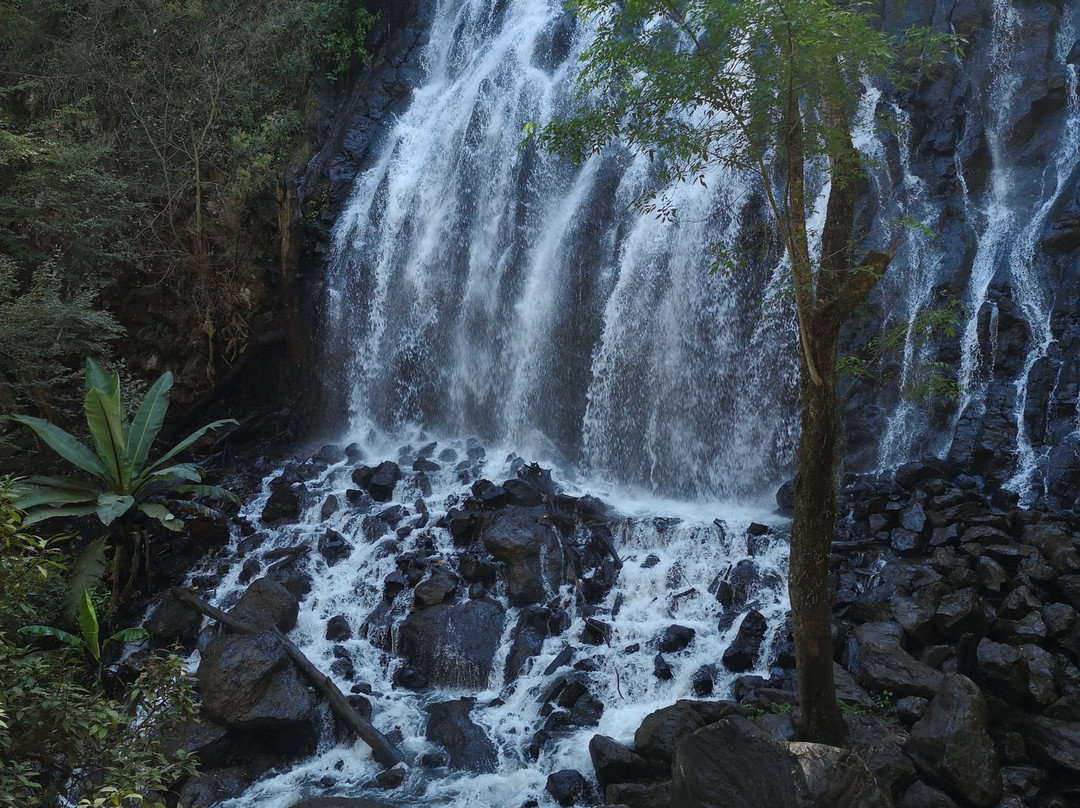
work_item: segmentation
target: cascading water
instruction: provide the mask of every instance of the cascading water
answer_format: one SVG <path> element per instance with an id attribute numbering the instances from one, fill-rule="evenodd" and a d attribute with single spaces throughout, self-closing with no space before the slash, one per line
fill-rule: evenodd
<path id="1" fill-rule="evenodd" d="M 742 498 L 766 492 L 787 473 L 792 456 L 794 350 L 789 307 L 764 309 L 779 297 L 774 265 L 761 261 L 738 279 L 710 273 L 707 247 L 721 237 L 731 245 L 757 213 L 757 197 L 743 179 L 707 176 L 707 186 L 675 188 L 676 222 L 628 212 L 629 205 L 650 184 L 653 168 L 646 157 L 632 160 L 614 148 L 577 171 L 560 158 L 521 148 L 524 127 L 566 112 L 583 31 L 574 27 L 558 1 L 514 0 L 496 13 L 489 2 L 440 3 L 425 61 L 428 77 L 394 130 L 379 162 L 359 179 L 351 202 L 337 225 L 332 275 L 333 327 L 345 333 L 340 356 L 352 384 L 350 402 L 354 431 L 363 423 L 390 430 L 413 422 L 446 434 L 473 434 L 535 453 L 541 450 L 590 471 L 679 497 Z"/>

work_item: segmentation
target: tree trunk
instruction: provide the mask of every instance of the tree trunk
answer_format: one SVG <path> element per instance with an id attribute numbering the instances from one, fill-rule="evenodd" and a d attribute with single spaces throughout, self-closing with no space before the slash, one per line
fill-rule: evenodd
<path id="1" fill-rule="evenodd" d="M 811 332 L 811 342 L 821 384 L 816 384 L 809 371 L 805 359 L 801 362 L 801 433 L 798 468 L 794 494 L 794 509 L 789 566 L 789 592 L 795 645 L 797 684 L 800 715 L 797 737 L 802 740 L 841 746 L 846 730 L 835 696 L 831 623 L 831 596 L 828 577 L 831 554 L 830 546 L 836 511 L 834 476 L 836 429 L 834 417 L 835 399 L 835 375 L 838 329 L 822 329 Z"/>

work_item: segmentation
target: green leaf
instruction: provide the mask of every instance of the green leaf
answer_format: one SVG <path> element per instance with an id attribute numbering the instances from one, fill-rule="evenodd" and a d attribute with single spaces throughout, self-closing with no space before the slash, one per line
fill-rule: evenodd
<path id="1" fill-rule="evenodd" d="M 123 422 L 124 418 L 118 390 L 112 398 L 98 388 L 92 388 L 86 396 L 84 409 L 92 441 L 99 456 L 108 470 L 106 478 L 116 493 L 125 493 L 130 479 L 130 468 L 127 464 Z"/>
<path id="2" fill-rule="evenodd" d="M 87 448 L 68 433 L 46 420 L 27 416 L 15 415 L 8 417 L 12 420 L 25 425 L 32 429 L 39 438 L 68 462 L 89 473 L 103 478 L 107 478 L 108 470 L 102 461 Z"/>
<path id="3" fill-rule="evenodd" d="M 158 521 L 161 525 L 170 530 L 176 532 L 182 530 L 183 526 L 183 521 L 175 516 L 165 505 L 158 503 L 143 503 L 138 506 L 141 511 L 148 516 Z"/>
<path id="4" fill-rule="evenodd" d="M 128 511 L 135 502 L 134 497 L 130 495 L 119 495 L 112 492 L 105 492 L 98 495 L 96 513 L 103 524 L 107 526 Z"/>
<path id="5" fill-rule="evenodd" d="M 12 502 L 15 507 L 24 511 L 43 505 L 49 506 L 82 503 L 95 501 L 99 493 L 97 488 L 85 481 L 74 478 L 38 478 L 58 483 L 62 481 L 65 485 L 57 485 L 36 484 L 28 480 L 20 483 L 12 492 L 14 496 Z"/>
<path id="6" fill-rule="evenodd" d="M 161 430 L 168 407 L 170 390 L 173 383 L 173 374 L 167 370 L 152 386 L 142 401 L 129 431 L 127 451 L 127 457 L 132 476 L 137 477 L 145 465 L 151 446 Z"/>
<path id="7" fill-rule="evenodd" d="M 117 373 L 108 374 L 95 360 L 88 358 L 86 362 L 85 373 L 85 392 L 88 396 L 91 389 L 97 389 L 102 391 L 110 398 L 119 397 L 119 377 Z"/>
<path id="8" fill-rule="evenodd" d="M 26 512 L 22 523 L 26 527 L 48 519 L 71 516 L 84 516 L 96 513 L 97 509 L 96 503 L 88 503 L 86 504 L 75 504 L 67 506 L 43 506 L 32 509 Z"/>
<path id="9" fill-rule="evenodd" d="M 71 572 L 68 583 L 68 594 L 65 600 L 65 615 L 68 620 L 75 621 L 81 605 L 82 594 L 95 589 L 104 576 L 106 562 L 105 557 L 106 538 L 102 537 L 90 543 L 76 558 L 71 567 Z"/>
<path id="10" fill-rule="evenodd" d="M 123 629 L 115 633 L 105 640 L 104 646 L 111 642 L 118 641 L 122 643 L 136 642 L 148 638 L 149 634 L 146 630 L 140 627 L 133 627 Z"/>
<path id="11" fill-rule="evenodd" d="M 174 457 L 178 454 L 191 446 L 210 430 L 216 429 L 227 424 L 237 424 L 238 422 L 234 419 L 222 419 L 203 426 L 177 444 L 151 466 L 149 467 L 148 471 L 152 471 Z"/>
<path id="12" fill-rule="evenodd" d="M 232 492 L 222 487 L 211 485 L 178 485 L 174 490 L 178 493 L 187 493 L 199 496 L 206 496 L 211 498 L 225 500 L 234 503 L 239 504 L 240 498 Z"/>
<path id="13" fill-rule="evenodd" d="M 197 467 L 193 464 L 178 464 L 162 469 L 156 470 L 151 474 L 151 478 L 156 479 L 160 478 L 169 479 L 169 478 L 185 480 L 198 483 L 202 480 L 202 476 Z"/>
<path id="14" fill-rule="evenodd" d="M 31 625 L 19 629 L 19 633 L 36 636 L 48 636 L 57 639 L 66 644 L 76 647 L 80 647 L 84 645 L 83 640 L 76 636 L 63 630 L 54 627 L 38 625 Z"/>
<path id="15" fill-rule="evenodd" d="M 100 661 L 101 650 L 99 640 L 99 625 L 89 592 L 84 590 L 82 595 L 78 617 L 78 623 L 85 643 L 95 661 Z"/>

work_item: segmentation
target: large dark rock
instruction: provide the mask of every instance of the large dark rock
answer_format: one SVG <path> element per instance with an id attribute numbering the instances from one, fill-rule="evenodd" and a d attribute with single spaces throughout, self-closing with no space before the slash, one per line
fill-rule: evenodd
<path id="1" fill-rule="evenodd" d="M 495 772 L 498 761 L 498 755 L 493 745 L 481 728 L 472 721 L 469 715 L 475 702 L 470 698 L 462 698 L 457 700 L 429 705 L 426 709 L 430 716 L 426 731 L 427 739 L 443 746 L 449 754 L 449 765 L 454 768 L 478 773 Z"/>
<path id="2" fill-rule="evenodd" d="M 563 807 L 592 805 L 596 802 L 595 795 L 591 786 L 581 773 L 573 769 L 566 769 L 555 772 L 548 776 L 545 789 L 555 800 L 559 805 Z"/>
<path id="3" fill-rule="evenodd" d="M 675 624 L 668 627 L 660 637 L 658 642 L 659 650 L 663 653 L 672 653 L 684 650 L 693 641 L 696 631 L 692 628 Z"/>
<path id="4" fill-rule="evenodd" d="M 1002 793 L 1002 782 L 996 753 L 988 731 L 987 704 L 977 686 L 964 675 L 950 675 L 944 679 L 922 719 L 913 726 L 906 750 L 923 776 L 953 796 L 981 808 L 997 805 Z"/>
<path id="5" fill-rule="evenodd" d="M 634 738 L 635 748 L 638 753 L 651 763 L 666 763 L 671 760 L 677 744 L 681 738 L 705 726 L 707 723 L 692 702 L 681 700 L 672 705 L 660 709 L 648 715 L 636 731 Z"/>
<path id="6" fill-rule="evenodd" d="M 327 528 L 325 532 L 318 542 L 318 551 L 331 567 L 351 555 L 353 547 L 339 532 L 331 528 Z"/>
<path id="7" fill-rule="evenodd" d="M 724 652 L 722 658 L 723 665 L 729 670 L 736 672 L 742 672 L 752 668 L 760 653 L 768 627 L 767 622 L 763 615 L 756 610 L 751 610 L 745 617 L 739 627 L 736 638 Z"/>
<path id="8" fill-rule="evenodd" d="M 1080 772 L 1080 723 L 1053 719 L 1043 716 L 1030 717 L 1025 723 L 1023 730 L 1024 738 L 1029 748 L 1037 754 L 1039 758 L 1075 772 Z"/>
<path id="9" fill-rule="evenodd" d="M 596 735 L 590 740 L 589 751 L 598 783 L 603 790 L 610 784 L 636 780 L 646 777 L 650 770 L 644 759 L 634 751 L 604 735 Z"/>
<path id="10" fill-rule="evenodd" d="M 296 597 L 280 583 L 268 577 L 263 577 L 252 582 L 236 604 L 229 612 L 230 616 L 242 621 L 262 631 L 269 631 L 274 628 L 286 633 L 296 626 L 299 609 L 299 603 Z"/>
<path id="11" fill-rule="evenodd" d="M 887 690 L 898 696 L 922 696 L 928 698 L 935 694 L 943 679 L 943 674 L 911 656 L 901 647 L 899 625 L 870 623 L 856 627 L 854 634 L 854 673 L 859 682 L 869 689 L 879 691 Z M 884 629 L 895 626 L 895 633 Z"/>
<path id="12" fill-rule="evenodd" d="M 508 564 L 508 592 L 511 604 L 519 606 L 546 601 L 563 584 L 565 562 L 559 537 L 546 512 L 539 510 L 519 510 L 502 513 L 481 529 L 481 537 L 487 550 L 497 559 Z"/>
<path id="13" fill-rule="evenodd" d="M 308 754 L 314 749 L 315 733 L 313 714 L 314 700 L 277 638 L 271 634 L 252 635 L 225 635 L 212 640 L 203 652 L 197 676 L 205 710 L 209 718 L 233 729 L 287 738 L 296 755 Z"/>
<path id="14" fill-rule="evenodd" d="M 290 484 L 274 482 L 271 493 L 263 509 L 261 516 L 262 521 L 267 524 L 279 524 L 293 522 L 299 518 L 301 507 L 299 494 Z"/>
<path id="15" fill-rule="evenodd" d="M 677 745 L 672 766 L 672 803 L 680 808 L 801 808 L 799 796 L 799 784 L 794 761 L 784 745 L 739 716 L 731 716 L 718 722 L 697 730 L 682 739 Z"/>
<path id="16" fill-rule="evenodd" d="M 841 806 L 845 808 L 890 808 L 892 801 L 891 795 L 883 789 L 873 774 L 857 754 L 850 750 L 820 744 L 798 743 L 788 743 L 788 751 L 794 759 L 801 775 L 800 792 L 800 803 L 806 806 Z"/>
<path id="17" fill-rule="evenodd" d="M 485 688 L 491 673 L 494 656 L 502 635 L 504 612 L 502 606 L 488 599 L 475 599 L 456 603 L 434 605 L 412 613 L 400 626 L 398 637 L 398 651 L 433 684 L 477 690 Z"/>
<path id="18" fill-rule="evenodd" d="M 192 609 L 177 599 L 171 589 L 164 592 L 156 598 L 154 607 L 143 626 L 158 647 L 165 647 L 179 642 L 184 648 L 194 649 L 202 624 L 202 615 Z"/>
<path id="19" fill-rule="evenodd" d="M 401 468 L 393 461 L 384 461 L 374 471 L 367 486 L 367 490 L 373 499 L 378 502 L 386 502 L 392 498 L 395 486 L 402 476 Z"/>
<path id="20" fill-rule="evenodd" d="M 251 782 L 251 775 L 239 766 L 206 772 L 201 772 L 192 777 L 183 785 L 178 796 L 178 808 L 211 808 L 228 799 L 239 797 Z"/>

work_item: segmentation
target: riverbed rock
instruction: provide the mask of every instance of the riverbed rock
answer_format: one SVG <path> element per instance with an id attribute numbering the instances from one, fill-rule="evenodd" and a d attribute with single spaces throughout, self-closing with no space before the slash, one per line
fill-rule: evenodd
<path id="1" fill-rule="evenodd" d="M 391 461 L 384 461 L 374 471 L 366 487 L 372 498 L 377 502 L 386 502 L 392 498 L 394 489 L 397 483 L 402 477 L 401 469 L 397 464 Z"/>
<path id="2" fill-rule="evenodd" d="M 498 756 L 494 746 L 481 728 L 472 721 L 469 715 L 475 703 L 473 698 L 462 698 L 457 700 L 429 705 L 426 709 L 430 716 L 426 731 L 427 739 L 443 746 L 448 751 L 450 767 L 477 773 L 495 772 L 498 762 Z"/>
<path id="3" fill-rule="evenodd" d="M 842 806 L 846 808 L 892 808 L 892 797 L 881 786 L 859 755 L 850 750 L 814 743 L 793 742 L 787 744 L 788 751 L 794 759 L 801 775 L 800 792 L 800 803 L 807 806 Z"/>
<path id="4" fill-rule="evenodd" d="M 197 675 L 198 683 L 208 717 L 234 730 L 275 737 L 279 740 L 286 740 L 297 756 L 313 752 L 316 735 L 313 715 L 314 699 L 278 639 L 272 634 L 244 635 L 227 634 L 212 640 L 203 652 Z"/>
<path id="5" fill-rule="evenodd" d="M 868 623 L 856 627 L 854 634 L 854 650 L 853 672 L 860 683 L 871 690 L 880 691 L 887 690 L 899 696 L 920 696 L 928 698 L 935 694 L 943 678 L 942 673 L 912 657 L 901 645 L 900 638 L 902 634 L 899 625 L 888 623 Z"/>
<path id="6" fill-rule="evenodd" d="M 435 605 L 412 613 L 400 626 L 398 636 L 398 651 L 433 684 L 477 690 L 485 688 L 492 670 L 493 659 L 502 635 L 504 608 L 490 599 L 482 598 Z"/>
<path id="7" fill-rule="evenodd" d="M 632 781 L 646 776 L 649 767 L 639 754 L 609 737 L 602 735 L 594 735 L 589 744 L 589 751 L 597 780 L 602 790 L 612 783 Z"/>
<path id="8" fill-rule="evenodd" d="M 514 509 L 501 513 L 481 530 L 481 537 L 485 547 L 494 557 L 508 565 L 508 594 L 512 605 L 522 606 L 546 601 L 551 593 L 556 592 L 564 579 L 563 574 L 565 562 L 560 541 L 547 513 L 541 509 Z"/>
<path id="9" fill-rule="evenodd" d="M 975 683 L 963 675 L 950 675 L 945 677 L 930 703 L 924 716 L 912 728 L 906 751 L 924 777 L 951 795 L 980 808 L 997 805 L 1002 793 L 1002 783 L 997 756 L 989 734 L 986 702 Z"/>
<path id="10" fill-rule="evenodd" d="M 723 653 L 722 662 L 726 669 L 736 672 L 743 672 L 753 667 L 760 653 L 768 627 L 765 617 L 756 610 L 751 610 L 744 618 L 740 625 L 735 639 Z"/>
<path id="11" fill-rule="evenodd" d="M 565 769 L 550 774 L 547 779 L 545 789 L 559 805 L 568 808 L 572 806 L 583 806 L 595 804 L 595 795 L 591 786 L 581 773 L 573 769 Z"/>
<path id="12" fill-rule="evenodd" d="M 263 577 L 252 582 L 233 608 L 228 611 L 229 615 L 265 632 L 275 628 L 285 633 L 289 632 L 296 624 L 299 611 L 299 602 L 293 594 L 281 584 L 269 577 Z"/>

